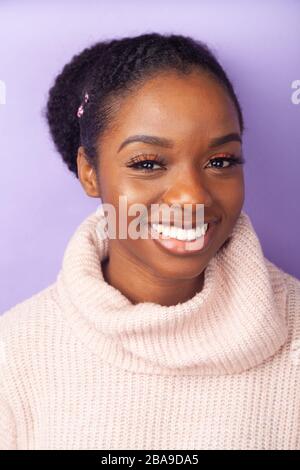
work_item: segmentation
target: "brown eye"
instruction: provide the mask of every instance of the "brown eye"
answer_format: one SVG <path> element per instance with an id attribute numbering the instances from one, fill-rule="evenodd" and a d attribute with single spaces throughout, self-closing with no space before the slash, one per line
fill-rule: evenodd
<path id="1" fill-rule="evenodd" d="M 151 160 L 144 160 L 146 161 L 136 163 L 133 165 L 131 166 L 138 169 L 140 168 L 145 170 L 149 170 L 153 171 L 153 165 L 157 165 L 160 168 L 159 164 Z"/>
<path id="2" fill-rule="evenodd" d="M 154 154 L 153 156 L 148 154 L 140 154 L 130 159 L 130 160 L 127 165 L 127 167 L 136 169 L 137 171 L 152 172 L 163 169 L 165 169 L 166 165 L 165 160 L 160 155 Z M 156 165 L 158 168 L 154 169 L 152 165 Z"/>
<path id="3" fill-rule="evenodd" d="M 228 169 L 235 166 L 246 163 L 243 157 L 237 157 L 233 155 L 228 155 L 230 156 L 221 157 L 217 157 L 213 159 L 210 160 L 210 164 L 211 163 L 213 168 L 222 169 Z M 224 163 L 226 163 L 225 167 Z"/>

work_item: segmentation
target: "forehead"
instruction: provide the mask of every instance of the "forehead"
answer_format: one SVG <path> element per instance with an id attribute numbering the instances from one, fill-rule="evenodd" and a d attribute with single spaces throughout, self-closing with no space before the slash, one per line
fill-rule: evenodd
<path id="1" fill-rule="evenodd" d="M 186 136 L 201 132 L 208 135 L 215 135 L 225 131 L 234 131 L 239 132 L 239 125 L 237 111 L 232 100 L 224 88 L 213 78 L 206 73 L 194 72 L 187 75 L 181 75 L 171 72 L 164 72 L 153 78 L 149 79 L 133 91 L 130 95 L 123 99 L 116 117 L 118 134 L 125 136 L 130 133 L 149 132 L 169 135 Z"/>

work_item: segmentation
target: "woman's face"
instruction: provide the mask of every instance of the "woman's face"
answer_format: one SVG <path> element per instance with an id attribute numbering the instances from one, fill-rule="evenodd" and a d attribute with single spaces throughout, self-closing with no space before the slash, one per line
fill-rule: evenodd
<path id="1" fill-rule="evenodd" d="M 144 204 L 150 217 L 152 204 L 178 204 L 182 207 L 186 204 L 192 204 L 194 217 L 196 212 L 196 204 L 204 204 L 204 220 L 218 220 L 209 244 L 205 249 L 183 254 L 168 250 L 157 243 L 153 238 L 141 239 L 126 238 L 110 240 L 110 247 L 123 263 L 131 262 L 161 278 L 193 278 L 201 273 L 227 239 L 234 226 L 243 206 L 244 198 L 244 181 L 242 165 L 231 166 L 227 161 L 212 164 L 212 159 L 242 155 L 242 146 L 237 137 L 216 146 L 211 146 L 214 139 L 231 134 L 241 135 L 237 112 L 231 99 L 220 85 L 206 73 L 194 72 L 183 77 L 175 73 L 163 73 L 147 82 L 122 101 L 113 127 L 104 134 L 99 142 L 97 175 L 91 174 L 89 165 L 81 157 L 77 159 L 80 179 L 88 195 L 101 197 L 103 203 L 111 203 L 116 209 L 118 214 L 120 196 L 127 196 L 127 207 L 135 203 Z M 156 136 L 167 140 L 171 143 L 167 146 L 139 141 L 123 144 L 126 139 L 137 135 Z M 140 161 L 152 161 L 152 163 L 132 165 L 130 161 L 141 153 Z M 95 178 L 93 186 L 98 188 L 92 192 L 91 178 Z M 127 216 L 128 223 L 137 216 Z"/>

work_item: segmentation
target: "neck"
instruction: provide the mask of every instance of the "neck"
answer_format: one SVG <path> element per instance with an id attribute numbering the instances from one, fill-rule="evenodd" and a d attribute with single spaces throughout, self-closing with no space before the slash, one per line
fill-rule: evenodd
<path id="1" fill-rule="evenodd" d="M 164 306 L 169 306 L 184 302 L 188 300 L 202 290 L 204 282 L 204 271 L 197 277 L 190 279 L 168 279 L 161 277 L 156 273 L 150 271 L 146 266 L 142 266 L 135 260 L 128 259 L 118 255 L 117 250 L 112 250 L 108 257 L 102 263 L 102 270 L 105 281 L 117 289 L 130 300 L 134 305 L 143 302 L 152 302 Z"/>

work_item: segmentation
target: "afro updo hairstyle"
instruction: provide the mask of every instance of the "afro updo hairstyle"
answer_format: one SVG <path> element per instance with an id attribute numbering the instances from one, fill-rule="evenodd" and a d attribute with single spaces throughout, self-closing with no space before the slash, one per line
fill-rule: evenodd
<path id="1" fill-rule="evenodd" d="M 82 145 L 91 165 L 97 167 L 97 157 L 96 144 L 99 138 L 113 123 L 114 117 L 120 103 L 120 98 L 125 97 L 137 86 L 142 85 L 144 81 L 164 71 L 176 71 L 182 74 L 187 74 L 196 69 L 205 70 L 223 86 L 231 98 L 237 110 L 241 133 L 244 129 L 244 125 L 241 107 L 239 103 L 232 85 L 221 65 L 206 44 L 187 36 L 172 34 L 147 33 L 137 36 L 103 41 L 86 48 L 71 59 L 57 76 L 50 90 L 46 106 L 44 112 L 54 144 L 68 168 L 78 179 L 77 158 L 78 147 Z M 79 105 L 84 105 L 84 113 L 80 118 L 76 115 Z M 84 102 L 85 92 L 89 95 L 88 103 Z"/>

